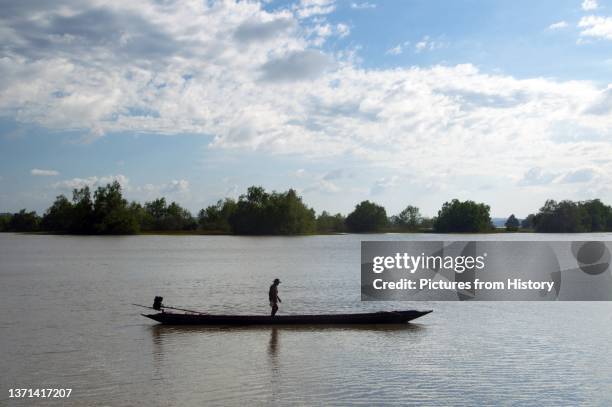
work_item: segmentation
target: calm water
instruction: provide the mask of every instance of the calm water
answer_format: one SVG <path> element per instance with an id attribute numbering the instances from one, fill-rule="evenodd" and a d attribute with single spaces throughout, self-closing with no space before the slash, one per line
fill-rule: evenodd
<path id="1" fill-rule="evenodd" d="M 46 400 L 8 400 L 8 388 L 72 387 L 72 396 L 61 405 L 163 406 L 239 405 L 422 404 L 431 405 L 517 404 L 532 405 L 612 405 L 612 303 L 412 303 L 360 303 L 359 256 L 361 236 L 325 236 L 286 238 L 253 238 L 192 236 L 80 237 L 0 234 L 0 347 L 2 354 L 0 377 L 0 405 L 50 405 Z M 166 304 L 227 313 L 268 313 L 267 290 L 274 277 L 280 277 L 281 313 L 358 311 L 405 308 L 436 310 L 413 325 L 388 327 L 334 328 L 171 328 L 159 326 L 139 315 L 140 310 L 129 303 L 151 303 L 154 295 L 164 295 Z M 426 235 L 366 235 L 367 240 L 443 239 L 458 240 L 458 236 Z M 577 235 L 504 235 L 504 239 L 574 239 Z M 578 238 L 612 240 L 612 235 L 594 234 Z M 465 239 L 497 239 L 501 236 L 461 236 Z"/>

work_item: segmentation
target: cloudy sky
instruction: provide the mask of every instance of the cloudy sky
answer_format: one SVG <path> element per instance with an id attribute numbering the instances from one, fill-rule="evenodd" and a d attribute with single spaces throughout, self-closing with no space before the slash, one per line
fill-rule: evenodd
<path id="1" fill-rule="evenodd" d="M 369 199 L 384 205 L 392 215 L 408 204 L 418 205 L 426 215 L 434 215 L 444 201 L 455 198 L 487 202 L 494 216 L 525 215 L 538 209 L 547 198 L 581 200 L 599 197 L 612 204 L 612 0 L 468 0 L 272 1 L 136 0 L 111 2 L 98 0 L 0 1 L 0 11 L 0 212 L 29 208 L 42 212 L 59 193 L 70 195 L 71 188 L 120 180 L 128 198 L 143 201 L 164 195 L 194 211 L 225 196 L 236 197 L 253 183 L 274 190 L 297 189 L 314 209 L 347 212 L 360 200 Z"/>

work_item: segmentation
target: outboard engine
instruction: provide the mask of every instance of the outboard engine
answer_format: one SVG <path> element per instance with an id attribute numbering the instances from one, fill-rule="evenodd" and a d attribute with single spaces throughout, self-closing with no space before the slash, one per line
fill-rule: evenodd
<path id="1" fill-rule="evenodd" d="M 163 297 L 159 296 L 157 296 L 154 298 L 154 302 L 152 307 L 153 309 L 158 311 L 161 310 L 162 306 Z"/>

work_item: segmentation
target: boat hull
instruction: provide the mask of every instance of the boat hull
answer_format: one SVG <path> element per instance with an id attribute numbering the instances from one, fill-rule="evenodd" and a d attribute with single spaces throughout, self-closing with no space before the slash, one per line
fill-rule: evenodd
<path id="1" fill-rule="evenodd" d="M 369 313 L 353 314 L 302 315 L 278 315 L 273 317 L 258 315 L 220 315 L 198 314 L 184 314 L 163 312 L 154 314 L 142 314 L 146 317 L 163 324 L 174 325 L 320 325 L 355 324 L 394 324 L 405 323 L 432 312 L 431 310 L 425 311 L 409 310 L 411 311 L 396 311 Z"/>

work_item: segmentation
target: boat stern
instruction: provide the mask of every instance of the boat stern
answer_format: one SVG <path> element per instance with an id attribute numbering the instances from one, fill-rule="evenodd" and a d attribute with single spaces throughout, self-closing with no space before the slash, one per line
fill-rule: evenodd
<path id="1" fill-rule="evenodd" d="M 157 322 L 163 322 L 163 320 L 162 313 L 159 313 L 155 314 L 140 314 L 143 316 L 153 320 Z"/>

